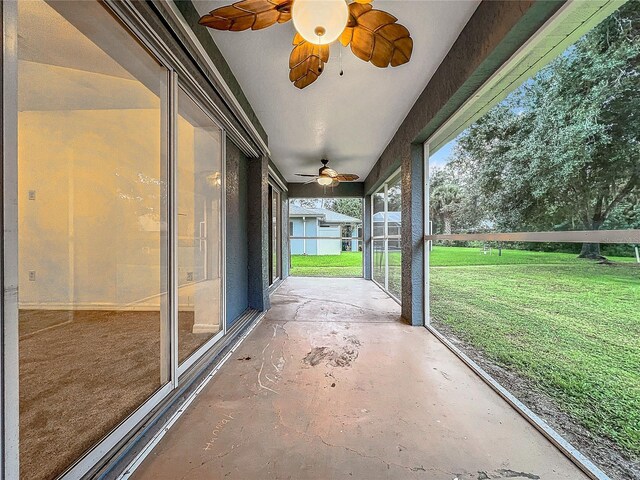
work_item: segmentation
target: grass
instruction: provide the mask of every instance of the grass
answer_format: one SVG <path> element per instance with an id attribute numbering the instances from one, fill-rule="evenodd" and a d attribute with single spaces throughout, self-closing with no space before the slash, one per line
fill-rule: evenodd
<path id="1" fill-rule="evenodd" d="M 591 263 L 577 259 L 577 255 L 572 253 L 558 253 L 502 249 L 502 255 L 498 257 L 498 249 L 493 249 L 491 255 L 484 255 L 479 248 L 463 247 L 452 247 L 434 246 L 431 253 L 430 264 L 435 267 L 440 266 L 500 265 L 535 264 L 541 265 L 550 264 L 559 264 L 582 265 Z M 623 257 L 607 256 L 607 259 L 613 262 L 635 262 L 634 257 Z"/>
<path id="2" fill-rule="evenodd" d="M 294 276 L 338 277 L 362 277 L 363 261 L 362 252 L 343 252 L 339 255 L 291 255 L 291 261 L 290 274 Z"/>
<path id="3" fill-rule="evenodd" d="M 609 438 L 635 457 L 640 457 L 640 267 L 633 264 L 634 258 L 607 257 L 617 265 L 602 265 L 591 261 L 578 259 L 572 254 L 503 250 L 503 256 L 484 255 L 476 248 L 445 247 L 435 246 L 431 256 L 431 305 L 434 324 L 444 323 L 460 338 L 481 351 L 496 363 L 517 373 L 554 398 L 559 406 L 591 431 Z"/>

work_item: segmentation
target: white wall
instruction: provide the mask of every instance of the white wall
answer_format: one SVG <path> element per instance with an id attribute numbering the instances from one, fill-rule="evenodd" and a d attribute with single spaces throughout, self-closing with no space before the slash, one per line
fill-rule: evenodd
<path id="1" fill-rule="evenodd" d="M 160 293 L 160 250 L 162 214 L 160 158 L 160 109 L 119 110 L 34 111 L 19 113 L 18 165 L 19 170 L 19 299 L 21 307 L 67 307 L 72 304 L 96 308 L 113 305 L 124 305 Z M 35 281 L 29 281 L 29 271 L 35 272 Z M 35 192 L 35 200 L 29 200 L 29 192 Z"/>
<path id="2" fill-rule="evenodd" d="M 341 255 L 341 239 L 318 239 L 318 250 L 317 255 Z M 341 237 L 341 226 L 318 226 L 318 237 Z"/>

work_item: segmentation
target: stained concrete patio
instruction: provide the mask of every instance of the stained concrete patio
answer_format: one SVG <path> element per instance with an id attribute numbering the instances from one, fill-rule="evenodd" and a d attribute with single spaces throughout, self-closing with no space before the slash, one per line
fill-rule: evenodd
<path id="1" fill-rule="evenodd" d="M 399 306 L 371 282 L 361 279 L 288 278 L 272 297 L 273 307 L 134 474 L 134 479 L 187 479 L 191 480 L 236 479 L 390 479 L 473 480 L 504 478 L 519 479 L 585 479 L 584 475 L 467 367 L 424 328 L 401 324 Z"/>

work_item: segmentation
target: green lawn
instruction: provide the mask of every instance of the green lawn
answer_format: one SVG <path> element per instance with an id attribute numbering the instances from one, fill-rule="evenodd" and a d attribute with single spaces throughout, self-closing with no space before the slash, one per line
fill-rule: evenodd
<path id="1" fill-rule="evenodd" d="M 339 255 L 291 255 L 291 263 L 290 274 L 294 276 L 342 277 L 362 277 L 363 261 L 362 252 L 343 252 Z"/>
<path id="2" fill-rule="evenodd" d="M 635 259 L 608 257 L 617 265 L 601 265 L 591 261 L 578 259 L 572 254 L 503 250 L 503 256 L 483 255 L 478 248 L 465 248 L 435 246 L 431 258 L 431 303 L 434 326 L 446 324 L 456 335 L 483 352 L 496 363 L 525 377 L 554 398 L 560 407 L 593 432 L 608 437 L 636 457 L 640 457 L 640 267 L 634 264 Z"/>

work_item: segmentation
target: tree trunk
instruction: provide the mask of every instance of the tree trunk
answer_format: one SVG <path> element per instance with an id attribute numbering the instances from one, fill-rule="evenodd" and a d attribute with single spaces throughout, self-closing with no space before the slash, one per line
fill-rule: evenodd
<path id="1" fill-rule="evenodd" d="M 606 260 L 606 258 L 601 255 L 600 248 L 600 243 L 583 243 L 581 251 L 578 258 L 583 258 L 595 260 Z"/>
<path id="2" fill-rule="evenodd" d="M 444 230 L 444 234 L 449 236 L 452 232 L 452 215 L 448 213 L 444 213 L 443 216 Z"/>
<path id="3" fill-rule="evenodd" d="M 583 243 L 581 251 L 578 258 L 583 258 L 595 260 L 606 260 L 606 257 L 601 255 L 600 247 L 600 243 Z M 603 222 L 598 216 L 590 222 L 585 221 L 585 226 L 587 230 L 599 230 Z"/>

